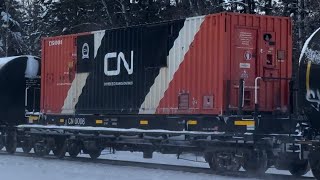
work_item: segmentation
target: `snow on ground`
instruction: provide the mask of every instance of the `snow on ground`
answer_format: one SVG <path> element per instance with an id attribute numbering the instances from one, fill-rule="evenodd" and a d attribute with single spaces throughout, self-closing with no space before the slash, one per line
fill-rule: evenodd
<path id="1" fill-rule="evenodd" d="M 27 157 L 12 156 L 4 154 L 0 154 L 0 173 L 1 179 L 8 180 L 19 180 L 23 179 L 28 180 L 100 180 L 114 180 L 112 179 L 121 180 L 167 180 L 172 179 L 195 180 L 193 179 L 202 180 L 210 180 L 215 179 L 219 180 L 238 179 L 244 179 L 242 178 L 234 178 L 198 173 L 200 174 L 182 172 L 140 168 L 136 167 L 116 166 L 100 164 L 63 161 L 56 159 L 46 159 Z"/>
<path id="2" fill-rule="evenodd" d="M 193 179 L 202 180 L 231 180 L 229 179 L 243 180 L 248 178 L 240 178 L 198 173 L 192 173 L 155 169 L 148 169 L 140 167 L 120 166 L 115 165 L 87 163 L 74 161 L 64 161 L 56 159 L 46 159 L 30 157 L 11 156 L 4 153 L 0 153 L 0 175 L 1 179 L 10 180 L 19 180 L 23 179 L 28 180 L 60 180 L 64 179 L 71 180 L 114 180 L 112 179 L 121 180 L 163 180 L 172 179 L 195 180 Z M 125 160 L 137 162 L 145 162 L 188 166 L 201 167 L 208 167 L 207 163 L 199 162 L 195 162 L 178 159 L 175 155 L 166 155 L 154 153 L 153 159 L 143 159 L 142 153 L 118 152 L 115 154 L 109 154 L 105 150 L 100 158 L 115 160 Z M 284 174 L 290 174 L 286 171 L 278 171 L 274 169 L 270 169 L 267 173 Z M 313 177 L 311 171 L 305 176 L 309 177 Z M 183 158 L 196 159 L 188 155 Z M 249 178 L 251 180 L 254 180 L 258 178 Z M 202 157 L 197 160 L 203 161 Z M 80 155 L 84 157 L 89 157 L 86 155 Z"/>
<path id="3" fill-rule="evenodd" d="M 104 151 L 102 156 L 99 158 L 114 160 L 125 160 L 137 162 L 147 162 L 161 164 L 179 165 L 196 167 L 200 167 L 209 168 L 209 166 L 202 157 L 196 157 L 189 154 L 183 155 L 179 158 L 182 158 L 178 160 L 176 155 L 167 155 L 156 153 L 153 154 L 153 158 L 151 159 L 145 159 L 143 158 L 143 154 L 139 152 L 117 152 L 114 154 L 110 154 L 109 155 L 107 151 Z M 289 171 L 278 170 L 274 168 L 270 168 L 266 173 L 277 174 L 291 175 Z M 307 177 L 313 177 L 313 175 L 311 171 L 310 171 L 304 176 Z M 90 157 L 87 155 L 80 155 L 84 157 Z M 242 168 L 241 171 L 245 171 Z M 199 161 L 197 162 L 192 162 L 194 161 Z"/>
<path id="4" fill-rule="evenodd" d="M 111 153 L 107 151 L 103 151 L 101 157 L 99 157 L 103 159 L 118 160 L 122 160 L 138 162 L 144 162 L 162 164 L 179 165 L 183 166 L 202 167 L 209 168 L 209 166 L 202 157 L 196 157 L 192 155 L 187 154 L 180 157 L 182 159 L 177 159 L 177 155 L 171 154 L 166 154 L 166 155 L 158 153 L 153 153 L 153 158 L 151 159 L 147 159 L 143 158 L 143 153 L 139 152 L 127 152 L 119 151 L 114 154 L 109 154 Z M 84 154 L 80 156 L 86 157 L 90 157 L 88 155 Z M 192 162 L 194 161 L 199 161 L 197 162 Z"/>

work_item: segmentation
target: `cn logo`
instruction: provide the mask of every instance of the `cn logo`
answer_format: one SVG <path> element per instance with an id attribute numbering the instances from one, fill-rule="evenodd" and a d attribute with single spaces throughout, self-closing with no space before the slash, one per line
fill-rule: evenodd
<path id="1" fill-rule="evenodd" d="M 133 74 L 133 57 L 134 53 L 135 52 L 131 51 L 131 56 L 130 67 L 128 62 L 125 58 L 125 56 L 123 52 L 118 53 L 116 52 L 112 52 L 105 55 L 104 62 L 104 71 L 105 75 L 110 76 L 116 76 L 120 74 L 120 66 L 122 61 L 123 63 L 123 64 L 129 75 Z M 115 60 L 117 61 L 117 65 L 115 70 L 109 70 L 110 61 L 115 61 Z"/>

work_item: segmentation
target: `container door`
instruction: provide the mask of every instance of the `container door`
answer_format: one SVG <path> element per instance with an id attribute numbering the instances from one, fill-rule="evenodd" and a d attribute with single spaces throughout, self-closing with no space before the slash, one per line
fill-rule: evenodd
<path id="1" fill-rule="evenodd" d="M 276 36 L 275 32 L 261 32 L 261 34 L 259 35 L 261 51 L 260 52 L 260 63 L 261 63 L 259 67 L 263 69 L 260 70 L 259 76 L 264 77 L 264 81 L 260 85 L 259 97 L 260 97 L 259 101 L 259 105 L 261 109 L 265 110 L 270 111 L 281 108 L 280 84 L 282 81 L 284 87 L 287 82 L 283 80 L 280 80 L 279 68 L 279 64 L 276 58 Z"/>
<path id="2" fill-rule="evenodd" d="M 43 40 L 43 51 L 42 60 L 46 63 L 42 63 L 42 94 L 41 98 L 42 106 L 42 110 L 47 113 L 61 113 L 61 111 L 69 108 L 71 106 L 67 103 L 71 103 L 68 98 L 72 97 L 68 93 L 75 75 L 75 56 L 76 58 L 75 49 L 75 36 L 66 36 L 64 37 L 51 38 Z"/>
<path id="3" fill-rule="evenodd" d="M 257 44 L 257 30 L 253 29 L 239 28 L 235 28 L 235 32 L 233 38 L 233 44 L 231 64 L 231 82 L 230 80 L 231 86 L 231 108 L 235 109 L 241 106 L 245 110 L 254 110 L 254 82 L 256 75 L 256 66 Z M 239 89 L 241 85 L 240 84 L 240 79 L 243 79 L 243 92 L 240 93 Z M 242 96 L 242 102 L 239 101 L 239 96 Z"/>

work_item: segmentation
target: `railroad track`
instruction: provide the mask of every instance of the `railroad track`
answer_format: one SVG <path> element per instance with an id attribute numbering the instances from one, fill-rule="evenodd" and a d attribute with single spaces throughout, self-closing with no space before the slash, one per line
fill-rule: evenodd
<path id="1" fill-rule="evenodd" d="M 162 164 L 145 162 L 128 161 L 122 160 L 98 159 L 92 159 L 88 157 L 80 157 L 72 158 L 67 156 L 58 160 L 73 162 L 91 163 L 108 165 L 123 166 L 137 167 L 149 169 L 156 169 L 174 171 L 193 173 L 212 174 L 222 176 L 233 178 L 251 178 L 269 180 L 302 180 L 315 179 L 312 177 L 295 177 L 290 175 L 278 174 L 273 174 L 267 173 L 263 176 L 251 175 L 243 171 L 233 172 L 216 173 L 212 171 L 208 168 L 200 167 L 185 166 L 177 165 Z M 28 154 L 21 152 L 17 152 L 11 156 L 25 157 L 36 158 L 50 160 L 57 160 L 58 158 L 51 154 L 43 157 L 36 156 L 33 152 Z M 5 151 L 1 150 L 0 155 L 9 155 Z"/>

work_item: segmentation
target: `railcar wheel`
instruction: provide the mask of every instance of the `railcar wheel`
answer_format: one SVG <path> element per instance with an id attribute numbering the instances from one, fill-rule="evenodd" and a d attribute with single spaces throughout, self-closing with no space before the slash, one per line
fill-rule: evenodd
<path id="1" fill-rule="evenodd" d="M 90 149 L 89 154 L 92 159 L 97 159 L 101 154 L 101 150 L 97 149 L 95 150 L 91 150 Z"/>
<path id="2" fill-rule="evenodd" d="M 65 156 L 67 149 L 66 140 L 62 139 L 56 139 L 55 142 L 55 146 L 53 150 L 52 151 L 55 156 L 59 158 L 61 158 L 65 157 Z"/>
<path id="3" fill-rule="evenodd" d="M 74 141 L 70 142 L 72 143 L 69 143 L 68 148 L 68 152 L 70 156 L 70 157 L 74 158 L 77 157 L 81 150 L 80 146 L 79 145 L 79 144 Z"/>
<path id="4" fill-rule="evenodd" d="M 305 175 L 310 169 L 309 162 L 306 160 L 301 160 L 294 162 L 290 164 L 289 171 L 292 175 L 297 177 Z"/>
<path id="5" fill-rule="evenodd" d="M 30 153 L 31 149 L 32 151 L 32 144 L 29 140 L 25 140 L 21 142 L 22 146 L 22 148 L 23 152 L 27 154 Z"/>
<path id="6" fill-rule="evenodd" d="M 231 164 L 230 170 L 233 171 L 239 171 L 241 167 L 241 161 L 235 156 L 233 156 L 231 160 L 232 161 Z"/>
<path id="7" fill-rule="evenodd" d="M 208 163 L 210 168 L 212 171 L 216 171 L 217 169 L 217 167 L 215 157 L 213 153 L 206 153 L 205 155 L 205 159 Z"/>
<path id="8" fill-rule="evenodd" d="M 315 157 L 313 157 L 309 158 L 309 159 L 311 170 L 313 174 L 316 179 L 320 179 L 320 159 Z"/>
<path id="9" fill-rule="evenodd" d="M 5 144 L 6 150 L 9 154 L 14 154 L 16 152 L 17 144 L 17 140 L 16 133 L 15 131 L 11 131 L 9 132 L 8 132 Z"/>
<path id="10" fill-rule="evenodd" d="M 239 160 L 233 152 L 215 152 L 211 153 L 207 153 L 205 156 L 205 158 L 209 165 L 210 169 L 214 171 L 215 172 L 234 171 L 238 171 L 241 167 L 241 164 Z"/>
<path id="11" fill-rule="evenodd" d="M 0 136 L 0 150 L 2 150 L 4 148 L 5 144 L 4 145 L 4 140 L 3 136 Z"/>
<path id="12" fill-rule="evenodd" d="M 215 163 L 217 167 L 217 170 L 221 172 L 229 171 L 233 171 L 233 172 L 237 171 L 241 168 L 241 164 L 237 157 L 236 157 L 234 153 L 230 152 L 229 153 L 221 152 L 219 154 L 218 152 L 215 158 Z"/>
<path id="13" fill-rule="evenodd" d="M 36 155 L 41 157 L 49 154 L 50 151 L 47 146 L 43 143 L 38 142 L 40 143 L 35 143 L 34 147 L 34 151 Z"/>
<path id="14" fill-rule="evenodd" d="M 268 159 L 266 151 L 262 150 L 260 151 L 255 151 L 249 154 L 245 154 L 244 158 L 243 167 L 246 171 L 252 174 L 264 174 L 268 168 Z"/>
<path id="15" fill-rule="evenodd" d="M 28 147 L 24 146 L 22 148 L 23 152 L 27 154 L 31 152 L 30 151 L 32 150 L 32 147 Z"/>

